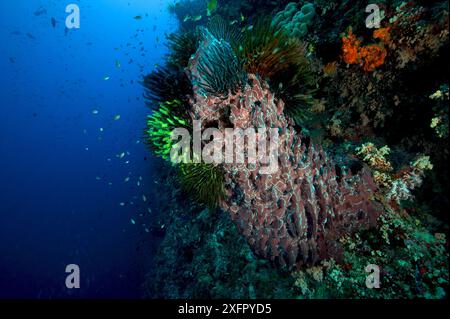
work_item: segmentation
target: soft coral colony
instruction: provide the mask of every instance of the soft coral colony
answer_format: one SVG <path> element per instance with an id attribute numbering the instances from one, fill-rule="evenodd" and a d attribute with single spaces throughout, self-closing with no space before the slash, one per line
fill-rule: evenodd
<path id="1" fill-rule="evenodd" d="M 410 158 L 410 165 L 403 164 L 408 152 L 399 150 L 395 164 L 389 161 L 390 150 L 387 146 L 379 149 L 370 140 L 378 140 L 372 114 L 364 109 L 357 110 L 364 123 L 359 129 L 354 125 L 347 126 L 353 130 L 346 133 L 340 128 L 349 118 L 341 108 L 347 98 L 344 94 L 337 101 L 333 95 L 349 89 L 342 86 L 352 81 L 369 81 L 374 90 L 385 90 L 377 80 L 384 76 L 390 80 L 400 79 L 398 63 L 404 53 L 398 51 L 416 50 L 425 55 L 449 44 L 441 24 L 425 30 L 429 37 L 442 37 L 434 40 L 432 48 L 423 40 L 423 48 L 409 48 L 405 40 L 414 35 L 415 27 L 402 25 L 407 18 L 417 24 L 413 17 L 422 11 L 419 6 L 400 4 L 391 12 L 384 12 L 391 17 L 388 24 L 372 32 L 370 42 L 365 44 L 355 35 L 357 30 L 347 25 L 340 40 L 341 53 L 336 52 L 334 60 L 321 67 L 326 61 L 316 46 L 324 45 L 318 38 L 321 26 L 325 31 L 328 26 L 321 20 L 329 14 L 330 6 L 318 0 L 315 4 L 304 2 L 290 3 L 279 11 L 275 20 L 250 15 L 246 20 L 242 12 L 234 19 L 226 20 L 219 15 L 231 17 L 237 4 L 231 1 L 228 5 L 215 9 L 216 15 L 198 19 L 196 28 L 181 28 L 180 32 L 168 37 L 170 51 L 166 65 L 146 76 L 143 82 L 148 102 L 154 112 L 148 117 L 146 133 L 148 143 L 155 154 L 167 160 L 173 144 L 170 133 L 174 128 L 183 127 L 192 130 L 193 120 L 200 120 L 203 126 L 220 129 L 277 128 L 279 133 L 278 170 L 269 174 L 260 174 L 260 164 L 240 163 L 211 164 L 186 162 L 177 166 L 178 181 L 182 187 L 196 202 L 229 215 L 255 255 L 267 260 L 281 271 L 292 272 L 296 284 L 305 295 L 314 290 L 305 287 L 307 274 L 318 273 L 310 270 L 319 268 L 321 273 L 328 271 L 331 277 L 339 271 L 343 281 L 352 268 L 342 267 L 349 264 L 348 241 L 356 236 L 361 243 L 360 234 L 386 228 L 387 221 L 402 215 L 409 216 L 405 201 L 411 203 L 413 190 L 419 188 L 433 166 L 428 155 L 419 154 L 431 150 L 425 148 Z M 444 271 L 429 285 L 431 290 L 448 284 L 448 274 Z M 188 7 L 172 7 L 179 15 Z M 358 262 L 371 260 L 363 252 Z M 307 33 L 315 22 L 318 31 Z M 352 99 L 362 98 L 362 93 L 356 92 Z M 442 245 L 446 242 L 440 239 L 432 244 Z M 261 1 L 265 10 L 272 5 Z M 441 21 L 448 21 L 448 13 Z M 372 260 L 382 259 L 377 254 Z"/>

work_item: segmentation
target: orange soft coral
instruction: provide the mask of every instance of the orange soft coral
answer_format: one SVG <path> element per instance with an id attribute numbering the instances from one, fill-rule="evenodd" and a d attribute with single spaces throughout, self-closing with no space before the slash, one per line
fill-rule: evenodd
<path id="1" fill-rule="evenodd" d="M 374 71 L 377 67 L 381 66 L 384 62 L 387 54 L 386 49 L 381 46 L 374 44 L 362 47 L 359 54 L 361 59 L 361 63 L 365 71 L 369 72 Z"/>
<path id="2" fill-rule="evenodd" d="M 384 43 L 386 43 L 390 41 L 390 34 L 389 32 L 391 28 L 389 27 L 384 28 L 377 29 L 373 32 L 373 36 L 375 39 L 379 39 Z"/>
<path id="3" fill-rule="evenodd" d="M 345 63 L 350 64 L 360 64 L 367 73 L 373 71 L 384 63 L 387 53 L 386 49 L 383 46 L 375 44 L 365 45 L 367 46 L 361 46 L 361 42 L 355 36 L 350 28 L 348 36 L 342 38 L 343 43 L 342 47 L 343 53 L 342 57 Z M 374 31 L 374 37 L 382 40 L 383 42 L 388 41 L 389 37 L 389 28 L 385 28 Z"/>
<path id="4" fill-rule="evenodd" d="M 352 32 L 351 28 L 348 35 L 349 36 L 342 38 L 343 44 L 342 48 L 343 52 L 343 60 L 348 64 L 354 64 L 359 63 L 359 54 L 360 42 L 355 36 Z"/>

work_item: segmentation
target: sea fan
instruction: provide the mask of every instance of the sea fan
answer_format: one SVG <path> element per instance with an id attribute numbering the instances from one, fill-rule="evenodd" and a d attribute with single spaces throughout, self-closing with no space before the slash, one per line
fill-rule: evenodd
<path id="1" fill-rule="evenodd" d="M 305 124 L 305 122 L 311 119 L 312 113 L 310 110 L 313 105 L 319 102 L 314 98 L 314 94 L 317 89 L 316 87 L 317 79 L 311 66 L 311 63 L 306 54 L 306 49 L 298 40 L 294 40 L 296 58 L 292 60 L 287 69 L 282 72 L 275 73 L 269 81 L 272 89 L 275 94 L 285 102 L 285 113 L 289 116 L 299 125 Z"/>
<path id="2" fill-rule="evenodd" d="M 210 31 L 213 36 L 219 40 L 224 40 L 230 44 L 233 49 L 234 49 L 236 53 L 238 49 L 243 40 L 243 34 L 239 28 L 234 25 L 230 25 L 230 23 L 219 16 L 214 16 L 210 21 L 207 26 L 208 30 Z"/>
<path id="3" fill-rule="evenodd" d="M 198 202 L 206 205 L 211 208 L 217 207 L 220 201 L 224 196 L 224 174 L 219 167 L 212 165 L 214 164 L 198 163 L 186 163 L 181 164 L 179 178 L 183 189 Z"/>
<path id="4" fill-rule="evenodd" d="M 199 41 L 199 37 L 198 32 L 190 31 L 189 32 L 173 33 L 167 36 L 168 46 L 170 53 L 167 58 L 168 64 L 180 70 L 181 70 L 187 66 L 190 58 L 196 51 L 198 47 Z"/>
<path id="5" fill-rule="evenodd" d="M 174 100 L 172 101 L 161 102 L 158 109 L 154 110 L 152 115 L 148 116 L 147 121 L 147 128 L 145 132 L 147 143 L 155 154 L 167 160 L 170 158 L 170 153 L 173 143 L 171 136 L 172 132 L 175 128 L 189 128 L 189 121 L 181 115 L 176 115 L 184 108 L 183 103 L 179 100 Z"/>
<path id="6" fill-rule="evenodd" d="M 169 67 L 162 67 L 164 68 L 159 68 L 143 78 L 142 84 L 145 89 L 144 97 L 146 100 L 148 105 L 152 108 L 159 103 L 166 101 L 177 100 L 186 101 L 188 95 L 192 95 L 192 85 L 185 73 Z"/>
<path id="7" fill-rule="evenodd" d="M 265 18 L 260 20 L 253 26 L 247 27 L 245 33 L 243 42 L 238 52 L 240 58 L 243 62 L 246 71 L 250 73 L 259 75 L 264 79 L 270 78 L 276 74 L 285 71 L 292 65 L 298 63 L 297 59 L 302 59 L 299 50 L 301 46 L 299 42 L 290 38 L 284 30 L 277 30 L 271 23 L 271 19 Z"/>
<path id="8" fill-rule="evenodd" d="M 243 85 L 244 75 L 241 65 L 230 44 L 226 41 L 222 39 L 218 40 L 206 29 L 203 29 L 204 38 L 206 39 L 198 60 L 198 71 L 199 75 L 197 79 L 199 87 L 207 94 L 218 96 L 226 96 L 229 92 L 234 93 Z"/>

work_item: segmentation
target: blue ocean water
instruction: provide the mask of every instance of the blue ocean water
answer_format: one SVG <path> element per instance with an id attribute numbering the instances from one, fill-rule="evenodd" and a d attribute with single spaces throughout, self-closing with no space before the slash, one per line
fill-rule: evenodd
<path id="1" fill-rule="evenodd" d="M 0 67 L 1 73 L 0 82 L 0 298 L 139 298 L 142 294 L 141 287 L 149 266 L 151 238 L 138 214 L 150 207 L 155 212 L 158 208 L 151 205 L 155 162 L 140 139 L 148 111 L 142 98 L 143 90 L 138 81 L 160 63 L 168 49 L 164 46 L 165 34 L 176 30 L 177 23 L 167 10 L 169 0 L 123 0 L 68 1 L 19 0 L 0 2 Z M 67 289 L 65 285 L 65 267 L 69 264 L 78 264 L 81 272 L 81 289 Z M 65 30 L 66 6 L 72 2 L 80 7 L 81 29 Z M 142 195 L 149 199 L 145 203 Z"/>

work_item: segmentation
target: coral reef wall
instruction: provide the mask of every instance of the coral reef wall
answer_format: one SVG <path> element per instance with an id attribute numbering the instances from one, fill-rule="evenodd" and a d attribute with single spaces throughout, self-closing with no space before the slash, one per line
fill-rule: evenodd
<path id="1" fill-rule="evenodd" d="M 448 212 L 449 205 L 448 125 L 448 29 L 449 15 L 448 0 L 378 1 L 382 22 L 375 28 L 366 27 L 366 2 L 321 0 L 309 1 L 233 0 L 227 1 L 179 0 L 171 8 L 180 22 L 180 32 L 168 37 L 170 51 L 166 67 L 147 76 L 144 82 L 148 104 L 154 109 L 147 122 L 148 141 L 154 153 L 166 159 L 173 144 L 168 133 L 176 122 L 191 130 L 194 120 L 201 120 L 204 128 L 229 129 L 276 128 L 280 144 L 276 171 L 266 174 L 260 172 L 264 165 L 256 163 L 185 164 L 169 169 L 174 175 L 167 193 L 176 192 L 178 197 L 166 199 L 172 206 L 162 213 L 159 230 L 164 236 L 150 290 L 158 297 L 332 298 L 443 298 L 448 284 Z M 382 288 L 369 290 L 365 284 L 367 264 L 380 265 Z M 271 137 L 257 135 L 259 145 L 270 145 Z M 243 133 L 236 138 L 241 142 L 249 141 Z M 252 154 L 243 152 L 243 158 L 251 159 Z"/>

